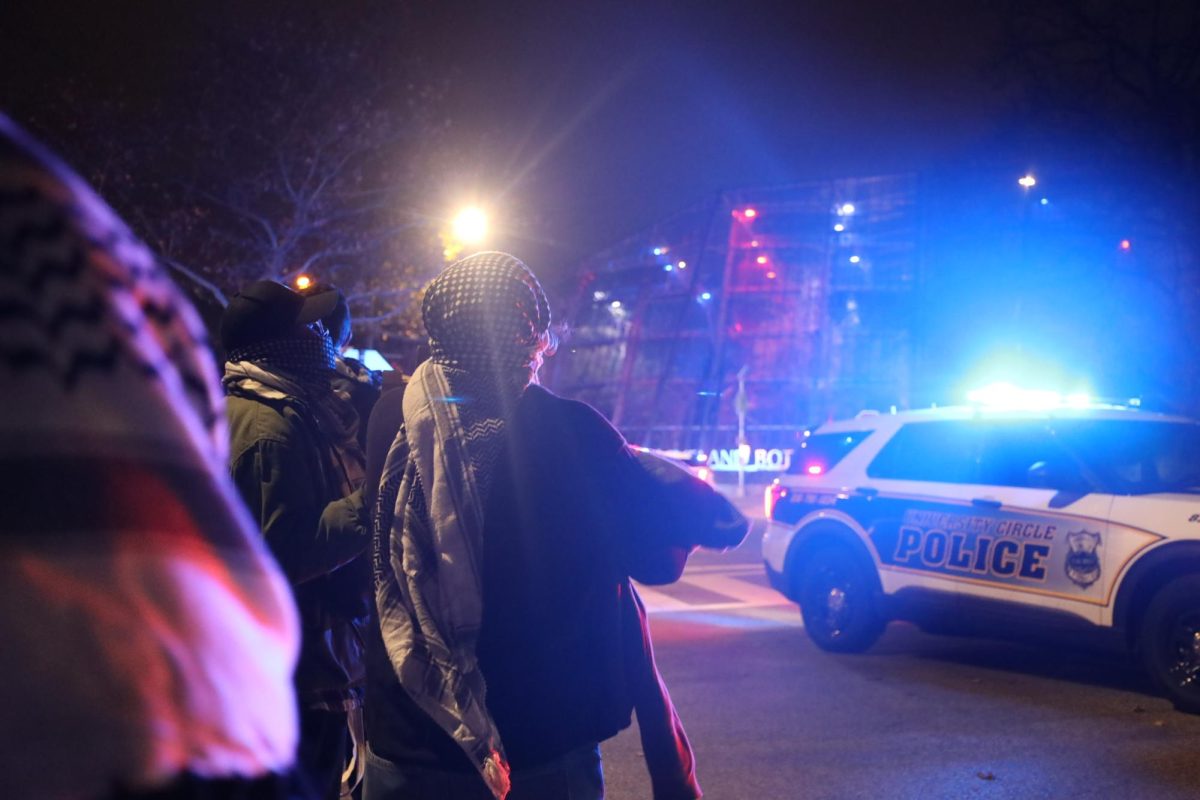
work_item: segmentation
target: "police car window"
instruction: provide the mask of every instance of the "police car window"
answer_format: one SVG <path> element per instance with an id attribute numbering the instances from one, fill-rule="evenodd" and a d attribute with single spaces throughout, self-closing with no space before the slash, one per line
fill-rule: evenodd
<path id="1" fill-rule="evenodd" d="M 873 478 L 897 479 L 953 483 L 976 483 L 977 465 L 981 445 L 982 425 L 971 421 L 933 421 L 907 424 L 900 428 L 868 467 L 867 474 Z"/>
<path id="2" fill-rule="evenodd" d="M 873 431 L 853 431 L 845 432 L 810 435 L 800 442 L 788 469 L 789 474 L 800 474 L 819 475 L 831 469 L 864 440 Z"/>
<path id="3" fill-rule="evenodd" d="M 1044 421 L 1001 421 L 991 422 L 987 425 L 979 460 L 977 482 L 985 485 L 1062 490 L 1085 490 L 1089 488 L 1076 461 L 1057 441 L 1052 431 Z"/>
<path id="4" fill-rule="evenodd" d="M 1200 451 L 1200 425 L 1192 423 L 1094 419 L 1058 421 L 1054 425 L 1058 439 L 1076 454 L 1097 476 L 1104 485 L 1104 490 L 1113 493 L 1141 493 L 1171 491 L 1200 493 L 1200 463 L 1194 455 Z"/>

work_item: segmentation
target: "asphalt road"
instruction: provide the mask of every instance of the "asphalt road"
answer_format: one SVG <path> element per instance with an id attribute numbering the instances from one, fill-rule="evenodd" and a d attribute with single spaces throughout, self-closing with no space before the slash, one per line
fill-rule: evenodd
<path id="1" fill-rule="evenodd" d="M 1200 798 L 1200 717 L 1179 713 L 1154 693 L 1133 664 L 1122 656 L 1083 650 L 928 635 L 907 624 L 893 623 L 881 641 L 865 655 L 824 654 L 806 639 L 796 609 L 772 594 L 762 581 L 756 533 L 741 548 L 728 554 L 695 556 L 679 585 L 646 592 L 660 665 L 696 749 L 701 783 L 711 800 L 841 798 Z M 609 800 L 649 800 L 650 795 L 636 730 L 630 729 L 603 746 Z"/>

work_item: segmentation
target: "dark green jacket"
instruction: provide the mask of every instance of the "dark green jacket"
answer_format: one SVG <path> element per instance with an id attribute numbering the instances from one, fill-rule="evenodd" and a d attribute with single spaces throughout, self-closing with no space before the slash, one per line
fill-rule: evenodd
<path id="1" fill-rule="evenodd" d="M 348 497 L 341 497 L 341 476 L 335 474 L 329 448 L 311 412 L 297 399 L 278 400 L 232 394 L 228 397 L 227 410 L 230 432 L 230 471 L 238 490 L 293 587 L 302 625 L 302 645 L 295 680 L 302 708 L 348 708 L 358 703 L 364 674 L 362 628 L 366 624 L 370 589 L 365 552 L 368 545 L 368 520 L 359 491 Z"/>

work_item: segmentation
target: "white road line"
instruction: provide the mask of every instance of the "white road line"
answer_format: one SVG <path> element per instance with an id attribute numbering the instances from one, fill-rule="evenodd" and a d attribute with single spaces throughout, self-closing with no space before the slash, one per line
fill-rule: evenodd
<path id="1" fill-rule="evenodd" d="M 690 574 L 709 573 L 734 574 L 753 573 L 764 574 L 764 568 L 762 564 L 748 563 L 740 563 L 738 564 L 712 564 L 688 566 L 685 571 L 685 577 Z"/>
<path id="2" fill-rule="evenodd" d="M 724 575 L 705 574 L 683 579 L 690 585 L 722 595 L 735 598 L 745 607 L 778 605 L 788 602 L 782 595 L 772 589 L 753 583 Z"/>
<path id="3" fill-rule="evenodd" d="M 665 611 L 677 611 L 688 610 L 693 607 L 684 602 L 652 588 L 638 584 L 637 591 L 645 603 L 648 613 L 655 613 Z"/>
<path id="4" fill-rule="evenodd" d="M 774 590 L 757 583 L 740 578 L 762 575 L 762 567 L 754 564 L 734 564 L 730 565 L 706 565 L 688 569 L 680 580 L 672 585 L 699 589 L 729 599 L 705 603 L 691 603 L 676 597 L 667 587 L 657 588 L 639 586 L 639 591 L 650 613 L 690 611 L 721 611 L 757 609 L 791 605 L 790 601 Z"/>

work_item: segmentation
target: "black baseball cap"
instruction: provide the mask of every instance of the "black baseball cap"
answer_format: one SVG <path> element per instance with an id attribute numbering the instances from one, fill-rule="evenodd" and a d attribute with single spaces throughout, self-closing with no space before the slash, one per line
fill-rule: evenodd
<path id="1" fill-rule="evenodd" d="M 339 294 L 332 286 L 326 291 L 309 294 L 302 294 L 277 281 L 263 280 L 249 285 L 231 298 L 222 317 L 220 334 L 222 347 L 227 351 L 258 342 L 291 336 L 298 326 L 316 322 L 331 313 L 337 305 Z"/>

